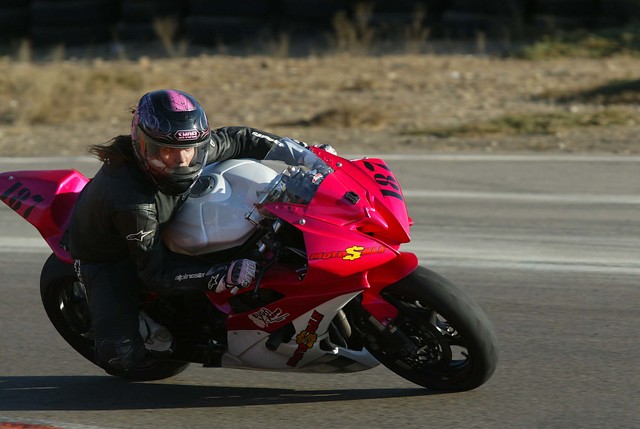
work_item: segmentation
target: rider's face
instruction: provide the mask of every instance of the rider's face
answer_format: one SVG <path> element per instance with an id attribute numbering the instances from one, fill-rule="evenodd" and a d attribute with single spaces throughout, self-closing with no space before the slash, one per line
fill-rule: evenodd
<path id="1" fill-rule="evenodd" d="M 195 155 L 195 148 L 192 147 L 182 148 L 160 147 L 160 158 L 165 165 L 170 168 L 189 166 Z"/>

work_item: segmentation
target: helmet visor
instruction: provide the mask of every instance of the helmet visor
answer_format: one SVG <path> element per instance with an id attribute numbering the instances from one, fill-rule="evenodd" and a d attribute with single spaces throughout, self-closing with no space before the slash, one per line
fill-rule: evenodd
<path id="1" fill-rule="evenodd" d="M 142 131 L 138 135 L 138 142 L 139 156 L 143 158 L 142 161 L 146 167 L 147 172 L 158 187 L 161 192 L 170 195 L 181 195 L 189 190 L 199 177 L 206 162 L 210 139 L 208 137 L 203 140 L 191 142 L 159 142 Z"/>
<path id="2" fill-rule="evenodd" d="M 146 136 L 145 141 L 145 154 L 147 165 L 156 174 L 161 176 L 184 175 L 191 175 L 200 171 L 204 166 L 206 159 L 208 144 L 208 140 L 190 144 L 183 144 L 179 145 L 159 142 L 152 139 Z"/>

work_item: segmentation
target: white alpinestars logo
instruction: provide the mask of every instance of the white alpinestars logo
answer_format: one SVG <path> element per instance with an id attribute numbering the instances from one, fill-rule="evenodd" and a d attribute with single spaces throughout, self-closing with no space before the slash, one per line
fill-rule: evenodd
<path id="1" fill-rule="evenodd" d="M 218 274 L 214 274 L 210 279 L 207 286 L 209 290 L 216 288 L 221 279 L 220 276 L 222 275 Z"/>
<path id="2" fill-rule="evenodd" d="M 141 241 L 148 235 L 153 233 L 153 230 L 149 231 L 145 231 L 141 230 L 140 231 L 134 234 L 130 234 L 126 236 L 126 240 L 133 241 Z"/>

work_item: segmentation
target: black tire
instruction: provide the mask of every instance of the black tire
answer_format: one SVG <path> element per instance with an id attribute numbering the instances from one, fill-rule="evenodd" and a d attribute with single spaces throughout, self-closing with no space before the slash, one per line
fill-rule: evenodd
<path id="1" fill-rule="evenodd" d="M 91 24 L 111 24 L 115 23 L 117 16 L 118 9 L 111 0 L 66 0 L 52 1 L 34 0 L 31 6 L 31 23 L 36 26 L 43 27 L 52 27 L 79 26 Z"/>
<path id="2" fill-rule="evenodd" d="M 600 0 L 537 0 L 535 3 L 536 13 L 546 15 L 552 15 L 569 17 L 578 16 L 596 15 L 600 14 Z"/>
<path id="3" fill-rule="evenodd" d="M 46 261 L 41 273 L 40 288 L 42 302 L 49 319 L 58 332 L 69 345 L 89 361 L 95 364 L 93 335 L 84 286 L 79 282 L 71 265 L 63 262 L 53 254 Z M 141 371 L 131 371 L 121 376 L 132 381 L 145 381 L 165 379 L 180 373 L 186 369 L 189 363 L 180 361 L 161 360 L 151 367 Z"/>
<path id="4" fill-rule="evenodd" d="M 28 36 L 29 16 L 29 12 L 28 8 L 18 8 L 14 9 L 4 8 L 0 8 L 0 40 Z"/>
<path id="5" fill-rule="evenodd" d="M 120 21 L 115 28 L 115 33 L 117 36 L 118 40 L 130 42 L 148 42 L 158 40 L 158 36 L 154 28 L 153 22 L 128 22 Z"/>
<path id="6" fill-rule="evenodd" d="M 28 9 L 30 5 L 31 0 L 3 0 L 1 5 L 0 8 L 5 9 L 20 8 L 24 8 Z"/>
<path id="7" fill-rule="evenodd" d="M 406 278 L 383 289 L 382 296 L 400 310 L 394 325 L 416 349 L 411 354 L 403 353 L 397 343 L 398 335 L 391 341 L 369 330 L 367 349 L 385 366 L 405 379 L 432 390 L 453 392 L 471 390 L 484 384 L 493 374 L 498 360 L 497 339 L 492 326 L 484 312 L 467 294 L 440 275 L 423 267 L 419 267 Z"/>
<path id="8" fill-rule="evenodd" d="M 612 19 L 620 23 L 625 23 L 632 22 L 640 16 L 640 4 L 634 0 L 610 0 L 605 2 L 601 2 L 602 15 L 607 18 Z"/>
<path id="9" fill-rule="evenodd" d="M 282 0 L 281 5 L 281 9 L 284 17 L 297 21 L 312 22 L 330 22 L 337 13 L 341 11 L 347 12 L 350 6 L 341 0 Z"/>
<path id="10" fill-rule="evenodd" d="M 121 7 L 120 20 L 129 23 L 152 23 L 156 17 L 160 17 L 173 16 L 177 18 L 182 14 L 182 9 L 180 3 L 172 0 L 128 0 L 121 3 Z"/>
<path id="11" fill-rule="evenodd" d="M 395 0 L 391 2 L 387 0 L 373 0 L 364 3 L 370 3 L 373 7 L 373 12 L 385 14 L 390 13 L 392 14 L 397 13 L 403 13 L 410 14 L 414 12 L 417 6 L 422 5 L 426 5 L 426 2 L 423 0 Z"/>
<path id="12" fill-rule="evenodd" d="M 244 0 L 240 1 L 216 0 L 188 0 L 188 4 L 187 8 L 190 15 L 197 16 L 267 16 L 273 13 L 276 0 Z"/>
<path id="13" fill-rule="evenodd" d="M 185 33 L 190 42 L 196 45 L 215 45 L 219 43 L 228 43 L 243 42 L 261 35 L 270 34 L 270 29 L 261 18 L 251 17 L 238 17 L 190 16 L 184 19 Z"/>
<path id="14" fill-rule="evenodd" d="M 61 44 L 68 46 L 79 46 L 106 43 L 112 39 L 112 30 L 111 26 L 97 25 L 57 27 L 52 27 L 32 26 L 30 32 L 30 38 L 35 46 L 51 46 Z"/>

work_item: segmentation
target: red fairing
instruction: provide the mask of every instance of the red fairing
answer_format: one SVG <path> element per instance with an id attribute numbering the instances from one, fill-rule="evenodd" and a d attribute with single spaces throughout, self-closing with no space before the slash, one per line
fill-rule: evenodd
<path id="1" fill-rule="evenodd" d="M 351 161 L 324 152 L 321 157 L 336 171 L 326 177 L 309 205 L 277 204 L 266 208 L 303 231 L 309 263 L 309 276 L 317 266 L 321 272 L 332 273 L 338 276 L 347 276 L 383 265 L 399 255 L 399 245 L 410 241 L 410 220 L 400 186 L 386 163 L 379 159 L 366 159 Z"/>
<path id="2" fill-rule="evenodd" d="M 260 288 L 276 290 L 284 297 L 257 310 L 234 314 L 228 303 L 229 293 L 208 293 L 210 300 L 221 310 L 228 314 L 227 330 L 255 329 L 257 320 L 260 328 L 267 332 L 273 332 L 307 312 L 336 297 L 348 294 L 362 293 L 362 305 L 382 324 L 397 317 L 397 309 L 379 296 L 381 289 L 405 277 L 417 267 L 418 261 L 414 254 L 399 251 L 400 245 L 410 240 L 409 234 L 410 222 L 401 188 L 387 165 L 380 159 L 367 159 L 351 161 L 323 152 L 317 154 L 335 170 L 326 176 L 309 204 L 277 203 L 267 204 L 264 208 L 300 230 L 303 235 L 308 263 L 306 273 L 302 276 L 286 265 L 277 265 L 269 269 L 261 280 Z M 251 293 L 247 289 L 238 293 Z M 263 316 L 267 322 L 259 322 Z"/>
<path id="3" fill-rule="evenodd" d="M 345 293 L 349 291 L 363 291 L 363 306 L 380 321 L 394 318 L 398 312 L 395 308 L 377 296 L 382 288 L 405 277 L 417 267 L 418 261 L 415 255 L 399 251 L 400 245 L 409 241 L 410 220 L 400 186 L 386 163 L 379 159 L 366 159 L 351 161 L 322 152 L 322 158 L 336 171 L 326 177 L 309 205 L 277 204 L 267 207 L 271 212 L 295 226 L 303 232 L 308 261 L 308 270 L 303 280 L 293 282 L 305 285 L 309 293 L 309 303 L 312 296 Z"/>
<path id="4" fill-rule="evenodd" d="M 35 170 L 33 171 L 20 171 L 0 173 L 0 199 L 23 218 L 36 227 L 58 258 L 66 262 L 72 262 L 69 252 L 58 245 L 68 225 L 73 207 L 80 192 L 88 182 L 87 178 L 76 170 Z"/>
<path id="5" fill-rule="evenodd" d="M 347 226 L 382 239 L 396 249 L 401 243 L 410 242 L 410 227 L 412 222 L 408 215 L 406 204 L 400 185 L 388 165 L 382 159 L 368 158 L 351 161 L 324 152 L 317 154 L 334 169 L 336 172 L 326 177 L 308 208 L 308 215 L 342 226 Z M 355 204 L 345 195 L 349 192 L 356 195 L 358 200 Z"/>
<path id="6" fill-rule="evenodd" d="M 352 189 L 357 186 L 361 188 L 369 207 L 366 212 L 371 226 L 360 228 L 365 232 L 369 232 L 375 235 L 382 235 L 389 244 L 397 244 L 410 242 L 410 222 L 404 197 L 400 185 L 388 165 L 381 159 L 368 158 L 344 163 L 339 169 L 344 173 L 335 176 L 343 182 L 345 187 Z M 366 224 L 368 220 L 361 221 Z"/>

